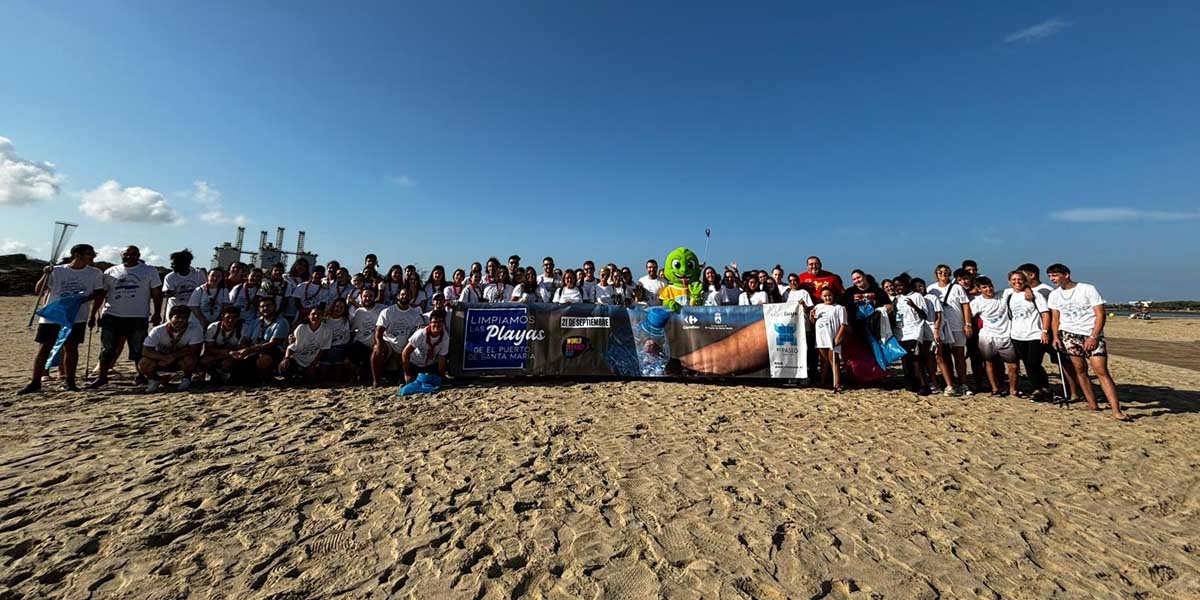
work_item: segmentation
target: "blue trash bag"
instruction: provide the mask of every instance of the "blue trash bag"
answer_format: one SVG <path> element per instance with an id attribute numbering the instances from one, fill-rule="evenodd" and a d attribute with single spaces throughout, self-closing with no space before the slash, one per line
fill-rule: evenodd
<path id="1" fill-rule="evenodd" d="M 859 304 L 857 307 L 857 320 L 864 320 L 869 318 L 876 312 L 875 307 L 871 304 Z"/>
<path id="2" fill-rule="evenodd" d="M 414 381 L 401 387 L 396 394 L 399 396 L 406 396 L 419 394 L 432 393 L 439 391 L 442 384 L 442 380 L 438 375 L 429 373 L 419 373 Z"/>
<path id="3" fill-rule="evenodd" d="M 57 367 L 62 361 L 62 348 L 75 326 L 74 320 L 78 311 L 86 296 L 82 291 L 76 294 L 65 296 L 36 311 L 37 315 L 45 319 L 50 323 L 61 326 L 58 336 L 45 365 L 46 370 Z"/>
<path id="4" fill-rule="evenodd" d="M 902 358 L 907 354 L 907 350 L 904 349 L 894 337 L 889 337 L 883 342 L 878 341 L 874 336 L 868 335 L 867 338 L 870 344 L 876 360 L 880 367 L 886 370 L 889 365 Z"/>

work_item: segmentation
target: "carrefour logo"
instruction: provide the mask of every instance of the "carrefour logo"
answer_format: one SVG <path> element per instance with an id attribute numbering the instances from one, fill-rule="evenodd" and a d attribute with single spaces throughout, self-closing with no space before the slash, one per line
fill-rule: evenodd
<path id="1" fill-rule="evenodd" d="M 700 320 L 694 315 L 688 315 L 685 317 L 683 317 L 683 321 L 689 325 L 694 325 Z M 718 316 L 717 323 L 721 322 L 720 321 Z"/>

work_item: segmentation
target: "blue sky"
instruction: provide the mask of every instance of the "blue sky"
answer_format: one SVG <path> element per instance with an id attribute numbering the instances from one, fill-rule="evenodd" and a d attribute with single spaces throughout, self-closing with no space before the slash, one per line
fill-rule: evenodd
<path id="1" fill-rule="evenodd" d="M 711 262 L 800 269 L 806 256 L 820 253 L 828 268 L 845 274 L 857 266 L 884 277 L 908 269 L 928 277 L 934 263 L 976 258 L 986 273 L 1000 275 L 1019 262 L 1067 262 L 1080 280 L 1097 282 L 1109 299 L 1199 297 L 1200 82 L 1194 60 L 1200 53 L 1200 5 L 1193 3 L 930 3 L 844 7 L 836 3 L 618 3 L 582 2 L 293 3 L 71 2 L 7 1 L 0 29 L 8 57 L 0 66 L 0 213 L 0 249 L 46 249 L 55 218 L 81 223 L 76 239 L 107 247 L 136 242 L 160 256 L 189 245 L 206 265 L 213 245 L 234 238 L 234 220 L 246 219 L 250 246 L 262 229 L 306 229 L 311 250 L 357 264 L 367 250 L 379 253 L 383 262 L 457 266 L 492 255 L 522 254 L 528 264 L 552 253 L 561 265 L 611 260 L 634 268 L 680 244 L 703 250 L 705 227 L 712 227 Z"/>

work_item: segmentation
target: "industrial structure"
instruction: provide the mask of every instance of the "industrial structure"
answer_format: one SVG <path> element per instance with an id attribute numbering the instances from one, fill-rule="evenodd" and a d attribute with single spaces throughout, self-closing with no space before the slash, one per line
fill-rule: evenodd
<path id="1" fill-rule="evenodd" d="M 311 265 L 316 265 L 317 254 L 304 251 L 305 232 L 299 230 L 296 251 L 290 252 L 282 249 L 285 229 L 278 226 L 274 245 L 267 241 L 268 231 L 260 231 L 260 237 L 257 251 L 251 252 L 243 249 L 245 227 L 238 226 L 236 243 L 223 242 L 221 246 L 215 247 L 211 267 L 219 267 L 226 270 L 236 261 L 246 262 L 265 271 L 269 270 L 277 263 L 282 263 L 286 268 L 289 255 L 292 261 L 303 258 Z M 243 260 L 242 255 L 249 255 L 249 260 Z"/>

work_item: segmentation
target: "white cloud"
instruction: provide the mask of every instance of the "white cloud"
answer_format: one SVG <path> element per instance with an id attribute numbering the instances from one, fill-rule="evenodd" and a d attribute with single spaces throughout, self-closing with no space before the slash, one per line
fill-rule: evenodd
<path id="1" fill-rule="evenodd" d="M 29 257 L 38 257 L 42 253 L 37 249 L 21 241 L 8 238 L 0 239 L 0 255 L 19 254 L 24 254 Z"/>
<path id="2" fill-rule="evenodd" d="M 59 193 L 62 177 L 56 173 L 56 166 L 52 163 L 26 160 L 16 154 L 14 144 L 7 138 L 0 135 L 0 206 L 9 205 L 22 205 L 51 199 Z"/>
<path id="3" fill-rule="evenodd" d="M 1049 217 L 1054 220 L 1069 222 L 1086 223 L 1144 221 L 1157 221 L 1161 222 L 1182 221 L 1200 219 L 1200 210 L 1186 211 L 1174 211 L 1144 210 L 1125 207 L 1112 207 L 1110 208 L 1078 208 L 1052 212 Z"/>
<path id="4" fill-rule="evenodd" d="M 1045 21 L 1012 33 L 1004 38 L 1005 43 L 1032 43 L 1049 37 L 1056 34 L 1070 26 L 1070 23 L 1058 18 L 1052 18 Z"/>
<path id="5" fill-rule="evenodd" d="M 390 182 L 401 187 L 412 187 L 416 185 L 416 180 L 408 175 L 400 175 L 398 176 L 393 176 L 388 178 Z"/>
<path id="6" fill-rule="evenodd" d="M 180 224 L 184 221 L 177 211 L 170 205 L 162 194 L 152 189 L 140 187 L 124 187 L 114 180 L 108 180 L 94 190 L 83 192 L 80 211 L 101 221 L 114 221 L 176 224 Z"/>
<path id="7" fill-rule="evenodd" d="M 219 224 L 232 224 L 243 226 L 250 222 L 244 215 L 228 215 L 223 210 L 220 191 L 210 185 L 205 181 L 199 180 L 194 182 L 191 194 L 192 199 L 208 209 L 199 216 L 200 220 L 208 223 Z"/>

